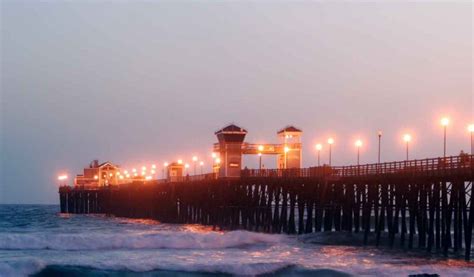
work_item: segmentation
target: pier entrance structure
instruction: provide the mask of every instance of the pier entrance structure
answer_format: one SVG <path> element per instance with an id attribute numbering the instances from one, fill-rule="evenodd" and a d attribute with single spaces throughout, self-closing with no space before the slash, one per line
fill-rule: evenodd
<path id="1" fill-rule="evenodd" d="M 174 162 L 167 166 L 167 175 L 166 177 L 167 181 L 171 182 L 182 181 L 184 170 L 184 166 L 182 163 Z"/>
<path id="2" fill-rule="evenodd" d="M 234 124 L 231 124 L 214 133 L 218 139 L 218 143 L 214 144 L 214 152 L 220 153 L 220 166 L 218 172 L 218 177 L 240 177 L 242 166 L 242 155 L 277 155 L 277 169 L 301 168 L 302 155 L 301 130 L 293 126 L 288 126 L 276 132 L 281 143 L 275 144 L 258 144 L 243 142 L 248 131 Z"/>

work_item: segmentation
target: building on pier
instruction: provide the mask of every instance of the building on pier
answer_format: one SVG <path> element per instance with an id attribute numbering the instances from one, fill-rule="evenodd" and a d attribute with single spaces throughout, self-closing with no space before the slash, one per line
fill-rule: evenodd
<path id="1" fill-rule="evenodd" d="M 242 155 L 277 155 L 277 169 L 301 168 L 302 154 L 302 145 L 301 140 L 302 130 L 290 125 L 278 131 L 277 133 L 280 143 L 274 144 L 259 144 L 244 142 L 247 131 L 244 129 L 232 123 L 215 133 L 218 139 L 218 143 L 214 144 L 214 151 L 220 154 L 220 163 L 218 166 L 218 177 L 240 177 L 242 166 Z"/>
<path id="2" fill-rule="evenodd" d="M 168 182 L 176 182 L 181 181 L 183 180 L 184 170 L 184 166 L 182 162 L 173 162 L 167 166 L 167 176 L 166 178 Z"/>
<path id="3" fill-rule="evenodd" d="M 243 142 L 247 133 L 245 129 L 239 127 L 233 124 L 231 124 L 216 132 L 215 133 L 218 139 L 220 158 L 219 177 L 240 177 L 242 157 L 242 150 Z"/>
<path id="4" fill-rule="evenodd" d="M 77 174 L 74 180 L 74 185 L 76 186 L 93 188 L 94 187 L 99 187 L 113 185 L 117 185 L 123 181 L 119 178 L 120 172 L 120 167 L 108 161 L 100 164 L 98 160 L 94 160 L 88 165 L 90 166 L 83 169 L 83 174 Z"/>

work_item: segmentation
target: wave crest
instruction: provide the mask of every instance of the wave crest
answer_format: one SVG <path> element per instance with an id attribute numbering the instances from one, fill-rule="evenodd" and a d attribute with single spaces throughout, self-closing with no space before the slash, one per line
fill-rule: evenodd
<path id="1" fill-rule="evenodd" d="M 30 258 L 25 258 L 17 260 L 8 262 L 0 262 L 0 276 L 7 277 L 30 276 L 30 275 L 38 272 L 46 267 L 46 264 L 42 261 L 38 259 Z"/>
<path id="2" fill-rule="evenodd" d="M 98 250 L 121 249 L 161 249 L 165 248 L 174 249 L 209 249 L 232 248 L 256 244 L 269 244 L 281 242 L 285 238 L 280 235 L 273 235 L 249 232 L 247 231 L 234 231 L 222 233 L 216 232 L 197 233 L 193 232 L 177 232 L 164 231 L 156 233 L 138 233 L 116 234 L 101 234 L 97 233 L 85 234 L 63 234 L 41 233 L 17 234 L 0 234 L 0 249 L 5 250 L 39 250 L 43 249 L 64 250 Z"/>

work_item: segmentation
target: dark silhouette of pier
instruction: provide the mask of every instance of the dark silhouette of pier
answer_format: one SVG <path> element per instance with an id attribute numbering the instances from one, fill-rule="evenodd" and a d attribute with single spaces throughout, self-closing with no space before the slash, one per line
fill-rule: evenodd
<path id="1" fill-rule="evenodd" d="M 366 244 L 397 246 L 409 249 L 425 249 L 428 253 L 459 254 L 463 252 L 466 260 L 470 259 L 472 239 L 473 213 L 472 187 L 474 179 L 474 155 L 461 155 L 452 157 L 350 166 L 332 167 L 326 166 L 297 169 L 254 170 L 246 169 L 242 170 L 239 177 L 230 178 L 209 174 L 183 177 L 175 182 L 159 180 L 96 188 L 60 187 L 61 213 L 100 213 L 123 217 L 155 219 L 167 223 L 191 223 L 207 225 L 226 230 L 243 229 L 260 232 L 296 234 L 319 232 L 347 232 L 362 233 Z"/>

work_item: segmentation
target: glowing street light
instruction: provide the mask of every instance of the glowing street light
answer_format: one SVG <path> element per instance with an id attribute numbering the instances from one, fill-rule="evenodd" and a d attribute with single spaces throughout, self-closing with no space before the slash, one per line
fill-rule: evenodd
<path id="1" fill-rule="evenodd" d="M 442 126 L 446 126 L 449 125 L 450 121 L 449 122 L 449 118 L 445 117 L 444 116 L 441 120 L 441 124 Z"/>
<path id="2" fill-rule="evenodd" d="M 215 163 L 219 165 L 221 163 L 221 159 L 220 158 L 216 158 L 215 161 Z"/>
<path id="3" fill-rule="evenodd" d="M 403 139 L 406 144 L 406 159 L 408 162 L 409 158 L 409 142 L 410 142 L 412 138 L 410 134 L 405 134 L 403 137 Z"/>
<path id="4" fill-rule="evenodd" d="M 468 127 L 468 130 L 470 133 L 474 133 L 474 124 L 470 124 Z"/>
<path id="5" fill-rule="evenodd" d="M 57 178 L 60 184 L 60 185 L 65 186 L 66 184 L 67 178 L 68 180 L 68 175 L 64 174 L 60 175 Z"/>
<path id="6" fill-rule="evenodd" d="M 361 140 L 359 138 L 357 141 L 356 139 L 355 145 L 357 148 L 357 165 L 361 164 L 360 163 L 360 148 L 362 145 L 363 144 Z"/>
<path id="7" fill-rule="evenodd" d="M 134 168 L 133 167 L 132 172 L 136 173 L 134 172 L 136 172 L 138 171 Z"/>
<path id="8" fill-rule="evenodd" d="M 332 144 L 334 144 L 334 140 L 333 138 L 329 138 L 327 142 L 328 142 L 329 146 L 329 166 L 331 166 L 332 162 Z"/>
<path id="9" fill-rule="evenodd" d="M 156 165 L 154 164 L 152 164 L 151 167 L 152 169 L 156 169 Z"/>
<path id="10" fill-rule="evenodd" d="M 446 141 L 447 127 L 449 124 L 450 123 L 449 118 L 445 117 L 443 117 L 440 122 L 444 129 L 444 156 L 443 156 L 445 159 L 446 155 Z"/>
<path id="11" fill-rule="evenodd" d="M 146 166 L 142 166 L 142 171 L 146 171 L 147 167 L 146 169 Z"/>
<path id="12" fill-rule="evenodd" d="M 318 162 L 318 166 L 320 166 L 320 153 L 322 149 L 322 145 L 318 143 L 315 147 L 317 151 Z"/>
<path id="13" fill-rule="evenodd" d="M 181 165 L 182 163 L 183 165 L 183 160 L 182 159 L 178 159 L 177 163 Z"/>
<path id="14" fill-rule="evenodd" d="M 194 167 L 194 175 L 196 175 L 196 167 L 198 159 L 198 157 L 197 156 L 193 156 L 192 159 Z"/>
<path id="15" fill-rule="evenodd" d="M 470 133 L 471 139 L 471 155 L 474 155 L 474 124 L 470 124 L 468 127 L 468 132 Z"/>
<path id="16" fill-rule="evenodd" d="M 263 145 L 259 145 L 258 147 L 258 151 L 261 152 L 263 152 L 264 148 L 264 146 Z"/>

